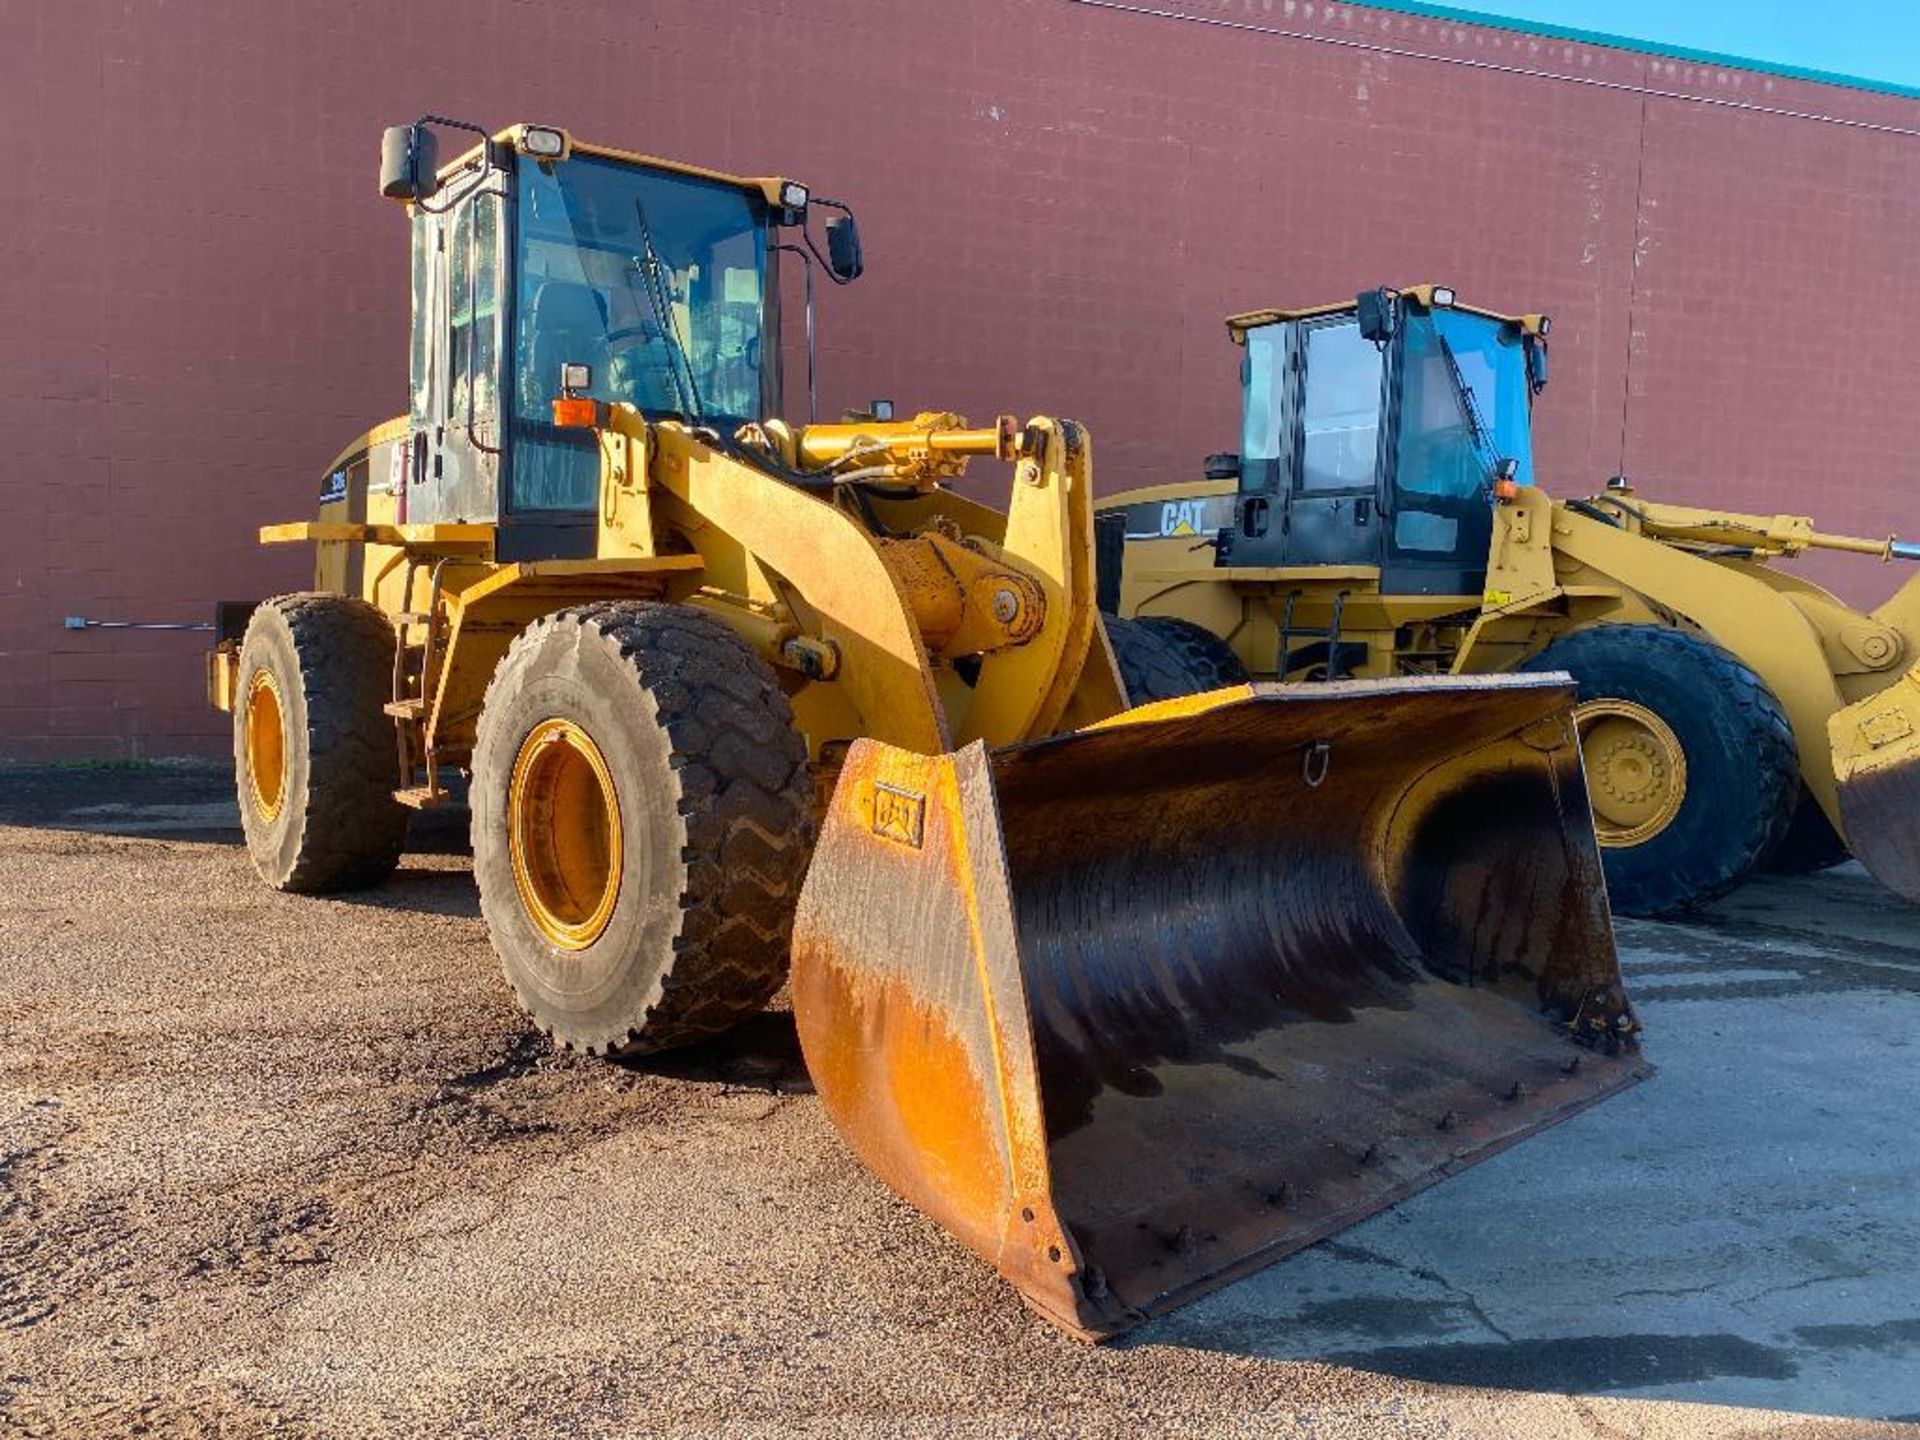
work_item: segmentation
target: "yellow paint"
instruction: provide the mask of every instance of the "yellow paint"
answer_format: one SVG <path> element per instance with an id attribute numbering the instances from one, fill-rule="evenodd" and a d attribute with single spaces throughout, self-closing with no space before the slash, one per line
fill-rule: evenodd
<path id="1" fill-rule="evenodd" d="M 955 737 L 961 745 L 976 739 L 996 747 L 1055 732 L 1076 694 L 1098 621 L 1094 600 L 1090 436 L 1071 422 L 1035 418 L 1027 423 L 1028 452 L 1017 464 L 1001 556 L 1033 577 L 1044 595 L 1044 619 L 1037 632 L 1019 646 L 987 654 Z"/>
<path id="2" fill-rule="evenodd" d="M 328 474 L 344 468 L 360 455 L 370 452 L 376 445 L 406 440 L 410 432 L 410 418 L 403 415 L 385 421 L 357 437 L 338 453 L 321 473 Z"/>
<path id="3" fill-rule="evenodd" d="M 262 526 L 259 533 L 261 543 L 341 542 L 434 550 L 491 548 L 497 528 L 490 524 L 360 524 L 344 522 L 293 522 Z"/>
<path id="4" fill-rule="evenodd" d="M 598 433 L 602 461 L 596 554 L 601 557 L 652 557 L 657 549 L 649 490 L 648 432 L 609 428 Z"/>
<path id="5" fill-rule="evenodd" d="M 285 710 L 277 681 L 268 669 L 256 669 L 249 686 L 243 722 L 244 749 L 249 790 L 257 813 L 269 823 L 277 818 L 284 802 L 286 783 L 286 733 Z"/>
<path id="6" fill-rule="evenodd" d="M 617 906 L 624 858 L 624 836 L 618 796 L 603 753 L 587 732 L 573 721 L 554 717 L 537 724 L 521 744 L 512 767 L 508 797 L 509 848 L 517 893 L 531 922 L 552 945 L 572 952 L 588 948 L 602 936 Z"/>
<path id="7" fill-rule="evenodd" d="M 206 653 L 206 689 L 209 706 L 228 713 L 234 708 L 239 674 L 239 656 L 237 642 L 224 640 L 213 650 Z"/>
<path id="8" fill-rule="evenodd" d="M 1041 583 L 1018 567 L 997 560 L 940 529 L 930 527 L 908 538 L 877 537 L 875 543 L 930 652 L 943 656 L 973 656 L 1027 643 L 1046 621 L 1046 597 Z"/>
<path id="9" fill-rule="evenodd" d="M 1854 777 L 1889 768 L 1920 765 L 1920 666 L 1914 667 L 1889 687 L 1833 714 L 1828 725 L 1838 782 L 1843 785 Z"/>
<path id="10" fill-rule="evenodd" d="M 1632 701 L 1605 697 L 1576 705 L 1575 720 L 1580 734 L 1597 839 L 1604 848 L 1626 848 L 1646 843 L 1666 830 L 1681 810 L 1688 785 L 1685 751 L 1674 732 L 1657 713 Z"/>

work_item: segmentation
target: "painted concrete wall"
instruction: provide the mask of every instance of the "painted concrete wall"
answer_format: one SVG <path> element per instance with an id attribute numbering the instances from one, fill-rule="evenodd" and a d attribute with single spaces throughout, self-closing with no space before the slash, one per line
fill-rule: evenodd
<path id="1" fill-rule="evenodd" d="M 857 205 L 870 266 L 864 281 L 822 297 L 823 408 L 885 396 L 908 408 L 1067 413 L 1091 425 L 1102 490 L 1183 476 L 1235 439 L 1235 360 L 1219 320 L 1233 309 L 1334 298 L 1377 283 L 1437 279 L 1484 303 L 1553 314 L 1555 378 L 1541 409 L 1543 476 L 1561 492 L 1585 490 L 1619 469 L 1672 498 L 1818 513 L 1829 529 L 1920 531 L 1907 426 L 1920 312 L 1920 139 L 1920 101 L 1399 14 L 1296 0 L 1153 0 L 1156 15 L 1061 0 L 545 0 L 333 0 L 0 0 L 0 129 L 13 137 L 0 238 L 0 756 L 217 752 L 225 728 L 200 702 L 200 635 L 63 630 L 62 616 L 201 620 L 214 602 L 301 587 L 308 557 L 253 545 L 259 523 L 310 514 L 320 469 L 349 436 L 404 407 L 405 223 L 374 191 L 379 129 L 424 111 L 566 124 L 582 135 L 737 171 L 791 173 Z M 1868 561 L 1808 567 L 1856 600 L 1876 600 L 1897 578 Z"/>

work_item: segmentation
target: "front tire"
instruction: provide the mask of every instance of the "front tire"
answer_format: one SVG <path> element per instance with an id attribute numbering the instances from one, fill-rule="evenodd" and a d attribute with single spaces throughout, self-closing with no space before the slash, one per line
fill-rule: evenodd
<path id="1" fill-rule="evenodd" d="M 358 598 L 309 592 L 266 600 L 254 612 L 242 643 L 234 716 L 234 750 L 239 807 L 250 856 L 257 871 L 276 889 L 301 893 L 327 893 L 373 886 L 393 872 L 404 846 L 409 812 L 393 799 L 399 776 L 395 727 L 382 709 L 391 692 L 395 631 L 382 612 Z"/>
<path id="2" fill-rule="evenodd" d="M 1210 688 L 1202 675 L 1196 673 L 1168 640 L 1142 622 L 1102 614 L 1106 633 L 1130 707 L 1200 693 Z"/>
<path id="3" fill-rule="evenodd" d="M 793 914 L 813 843 L 812 794 L 806 748 L 774 671 L 719 620 L 692 607 L 625 601 L 582 607 L 539 619 L 516 639 L 492 678 L 479 724 L 471 790 L 476 879 L 489 932 L 509 982 L 539 1028 L 570 1047 L 624 1057 L 715 1036 L 763 1007 L 784 980 Z"/>
<path id="4" fill-rule="evenodd" d="M 1654 625 L 1600 625 L 1555 641 L 1521 668 L 1530 671 L 1566 670 L 1579 687 L 1576 711 L 1594 817 L 1613 908 L 1628 915 L 1661 916 L 1699 905 L 1733 889 L 1774 849 L 1789 822 L 1800 787 L 1797 748 L 1785 711 L 1763 681 L 1729 652 L 1693 634 Z"/>
<path id="5" fill-rule="evenodd" d="M 1247 682 L 1249 675 L 1236 654 L 1221 637 L 1192 621 L 1170 616 L 1139 617 L 1137 623 L 1166 642 L 1173 650 L 1191 677 L 1198 681 L 1202 690 L 1212 690 Z"/>

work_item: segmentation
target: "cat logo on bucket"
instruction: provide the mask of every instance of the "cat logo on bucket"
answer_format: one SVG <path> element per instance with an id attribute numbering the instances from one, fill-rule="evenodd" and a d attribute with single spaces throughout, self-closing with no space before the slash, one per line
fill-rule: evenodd
<path id="1" fill-rule="evenodd" d="M 917 849 L 923 845 L 925 795 L 883 782 L 875 782 L 871 828 L 874 834 Z"/>

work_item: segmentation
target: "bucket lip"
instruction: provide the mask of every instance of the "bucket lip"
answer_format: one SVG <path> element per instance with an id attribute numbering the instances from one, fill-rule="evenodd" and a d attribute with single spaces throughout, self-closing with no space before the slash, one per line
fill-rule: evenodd
<path id="1" fill-rule="evenodd" d="M 1422 675 L 1385 678 L 1355 678 L 1309 682 L 1252 681 L 1133 707 L 1078 729 L 1019 741 L 991 751 L 997 757 L 1013 756 L 1100 734 L 1182 721 L 1251 704 L 1311 705 L 1327 701 L 1423 695 L 1555 692 L 1564 695 L 1571 706 L 1577 684 L 1566 670 L 1496 674 Z"/>
<path id="2" fill-rule="evenodd" d="M 1349 678 L 1309 682 L 1254 681 L 1248 687 L 1254 695 L 1292 701 L 1312 699 L 1316 696 L 1360 694 L 1395 694 L 1426 691 L 1519 691 L 1575 687 L 1575 680 L 1566 670 L 1493 674 L 1414 675 L 1376 678 Z"/>
<path id="3" fill-rule="evenodd" d="M 1601 1083 L 1591 1083 L 1551 1108 L 1542 1110 L 1530 1123 L 1489 1138 L 1455 1155 L 1452 1159 L 1381 1187 L 1362 1201 L 1323 1216 L 1313 1224 L 1277 1233 L 1265 1242 L 1206 1268 L 1197 1268 L 1149 1296 L 1137 1298 L 1089 1327 L 1082 1319 L 1063 1319 L 1026 1294 L 1029 1304 L 1077 1337 L 1095 1343 L 1113 1339 L 1332 1237 L 1519 1144 L 1524 1143 L 1639 1084 L 1656 1077 L 1658 1070 L 1636 1043 L 1598 1061 L 1608 1069 Z M 1062 1216 L 1070 1233 L 1073 1224 Z"/>

